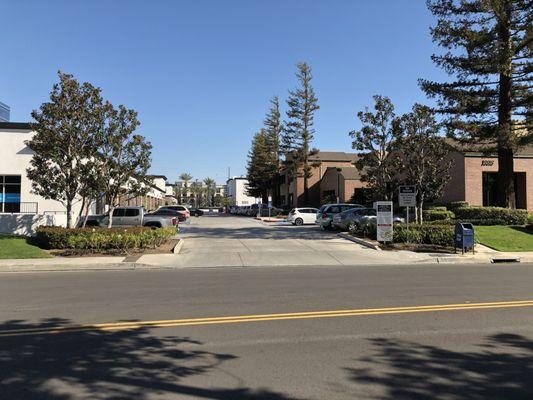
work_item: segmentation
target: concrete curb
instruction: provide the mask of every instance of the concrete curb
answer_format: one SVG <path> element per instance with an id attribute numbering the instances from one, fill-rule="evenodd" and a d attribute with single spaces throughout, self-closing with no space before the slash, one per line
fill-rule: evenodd
<path id="1" fill-rule="evenodd" d="M 178 239 L 178 242 L 171 251 L 175 254 L 179 254 L 182 248 L 184 243 L 184 239 L 180 239 L 182 238 Z"/>
<path id="2" fill-rule="evenodd" d="M 360 238 L 355 237 L 351 235 L 344 233 L 341 232 L 336 235 L 340 237 L 348 240 L 361 245 L 372 249 L 378 251 L 382 251 L 382 249 L 378 246 L 373 243 L 370 242 Z"/>

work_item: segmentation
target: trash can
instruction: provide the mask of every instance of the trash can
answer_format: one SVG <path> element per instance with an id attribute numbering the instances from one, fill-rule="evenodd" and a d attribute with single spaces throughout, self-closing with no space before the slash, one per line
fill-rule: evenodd
<path id="1" fill-rule="evenodd" d="M 455 252 L 457 252 L 457 248 L 461 248 L 462 253 L 464 254 L 464 252 L 470 250 L 474 253 L 475 236 L 475 232 L 474 227 L 471 223 L 459 222 L 455 225 L 455 235 L 454 246 Z"/>

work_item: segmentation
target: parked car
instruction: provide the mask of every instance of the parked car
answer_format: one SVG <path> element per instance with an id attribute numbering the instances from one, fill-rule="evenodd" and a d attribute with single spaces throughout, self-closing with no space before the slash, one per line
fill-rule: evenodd
<path id="1" fill-rule="evenodd" d="M 359 204 L 341 203 L 339 204 L 328 204 L 321 207 L 319 211 L 316 215 L 316 222 L 322 229 L 327 230 L 332 229 L 332 221 L 334 215 L 347 210 L 355 208 L 366 208 Z"/>
<path id="2" fill-rule="evenodd" d="M 294 225 L 300 226 L 304 224 L 314 224 L 316 220 L 316 215 L 319 209 L 313 208 L 295 208 L 290 211 L 286 221 L 290 222 Z"/>
<path id="3" fill-rule="evenodd" d="M 187 218 L 187 215 L 182 211 L 178 211 L 174 209 L 168 208 L 164 206 L 159 208 L 154 212 L 148 214 L 153 215 L 172 215 L 176 216 L 179 222 L 185 222 Z"/>
<path id="4" fill-rule="evenodd" d="M 191 216 L 199 217 L 203 215 L 204 215 L 204 211 L 201 210 L 197 208 L 190 208 L 189 211 Z"/>
<path id="5" fill-rule="evenodd" d="M 365 216 L 360 218 L 359 223 L 357 227 L 357 231 L 366 232 L 369 230 L 371 225 L 376 226 L 377 222 L 377 216 L 372 216 L 368 215 L 370 216 Z M 401 223 L 401 224 L 405 223 L 405 218 L 395 215 L 393 215 L 393 224 Z"/>
<path id="6" fill-rule="evenodd" d="M 176 215 L 156 215 L 152 213 L 145 213 L 143 207 L 118 207 L 113 210 L 112 219 L 114 227 L 122 227 L 143 226 L 156 228 L 177 226 L 178 222 Z M 109 213 L 98 215 L 89 215 L 86 226 L 100 226 L 104 227 L 108 225 L 109 219 Z"/>
<path id="7" fill-rule="evenodd" d="M 354 209 L 350 209 L 334 215 L 333 217 L 332 226 L 334 229 L 355 231 L 360 223 L 361 218 L 368 216 L 375 216 L 377 211 L 373 208 L 356 208 Z"/>
<path id="8" fill-rule="evenodd" d="M 189 218 L 191 216 L 190 211 L 188 207 L 184 205 L 167 205 L 162 207 L 182 212 L 184 212 L 186 216 L 186 218 Z"/>

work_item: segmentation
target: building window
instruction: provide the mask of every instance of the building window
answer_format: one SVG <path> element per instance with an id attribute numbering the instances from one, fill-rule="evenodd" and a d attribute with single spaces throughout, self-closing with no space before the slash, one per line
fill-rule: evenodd
<path id="1" fill-rule="evenodd" d="M 483 206 L 498 206 L 498 189 L 497 185 L 498 177 L 498 172 L 482 172 L 482 179 L 483 201 Z M 523 209 L 527 209 L 527 199 L 526 172 L 515 172 L 514 175 L 515 200 L 516 208 Z"/>
<path id="2" fill-rule="evenodd" d="M 21 175 L 0 175 L 0 212 L 9 213 L 16 213 L 20 212 L 21 196 Z"/>

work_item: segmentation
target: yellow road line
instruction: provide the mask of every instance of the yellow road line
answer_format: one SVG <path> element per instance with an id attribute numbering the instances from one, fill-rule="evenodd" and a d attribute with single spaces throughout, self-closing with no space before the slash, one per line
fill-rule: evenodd
<path id="1" fill-rule="evenodd" d="M 173 327 L 253 322 L 320 318 L 349 317 L 371 315 L 398 314 L 428 312 L 466 310 L 523 307 L 533 307 L 533 300 L 525 300 L 523 301 L 489 302 L 481 303 L 466 303 L 439 305 L 413 306 L 399 307 L 321 311 L 249 315 L 179 319 L 171 320 L 137 321 L 60 326 L 6 330 L 0 331 L 0 336 L 14 336 L 34 334 L 46 334 L 88 331 L 111 331 L 131 329 Z"/>

